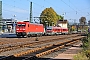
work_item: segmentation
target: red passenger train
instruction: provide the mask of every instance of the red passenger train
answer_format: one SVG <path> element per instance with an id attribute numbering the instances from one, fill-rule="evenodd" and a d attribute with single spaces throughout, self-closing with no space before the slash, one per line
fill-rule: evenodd
<path id="1" fill-rule="evenodd" d="M 68 34 L 68 28 L 64 28 L 55 26 L 49 26 L 51 27 L 47 27 L 46 31 L 46 35 L 55 35 L 64 34 Z"/>
<path id="2" fill-rule="evenodd" d="M 29 37 L 33 35 L 40 35 L 44 34 L 44 29 L 43 24 L 38 24 L 27 22 L 17 22 L 16 29 L 16 34 L 18 37 L 22 36 L 22 37 L 26 36 Z"/>

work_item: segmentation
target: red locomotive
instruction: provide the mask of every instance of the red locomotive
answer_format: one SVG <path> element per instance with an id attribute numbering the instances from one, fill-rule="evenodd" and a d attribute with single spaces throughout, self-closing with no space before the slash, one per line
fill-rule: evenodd
<path id="1" fill-rule="evenodd" d="M 16 33 L 17 37 L 23 36 L 22 37 L 26 36 L 29 37 L 33 35 L 42 35 L 44 33 L 44 29 L 43 24 L 38 24 L 27 22 L 23 21 L 25 22 L 17 22 L 16 29 Z"/>
<path id="2" fill-rule="evenodd" d="M 53 26 L 49 26 L 51 27 L 47 27 L 46 31 L 46 35 L 53 35 L 64 34 L 68 34 L 68 28 L 64 28 L 55 26 L 56 27 Z"/>

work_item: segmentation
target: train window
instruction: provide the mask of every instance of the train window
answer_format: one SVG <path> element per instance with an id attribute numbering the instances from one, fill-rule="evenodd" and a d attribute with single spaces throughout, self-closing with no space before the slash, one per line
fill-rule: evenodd
<path id="1" fill-rule="evenodd" d="M 63 29 L 63 31 L 67 31 L 67 29 Z"/>
<path id="2" fill-rule="evenodd" d="M 65 29 L 62 30 L 65 31 Z"/>
<path id="3" fill-rule="evenodd" d="M 25 24 L 22 24 L 22 26 L 25 26 Z"/>
<path id="4" fill-rule="evenodd" d="M 29 28 L 29 23 L 28 26 Z"/>
<path id="5" fill-rule="evenodd" d="M 17 24 L 17 26 L 20 26 L 18 27 L 23 26 L 27 26 L 24 24 Z"/>
<path id="6" fill-rule="evenodd" d="M 21 26 L 21 24 L 17 24 L 17 26 Z"/>
<path id="7" fill-rule="evenodd" d="M 58 31 L 60 30 L 59 28 Z"/>
<path id="8" fill-rule="evenodd" d="M 46 29 L 49 30 L 53 30 L 51 29 Z"/>

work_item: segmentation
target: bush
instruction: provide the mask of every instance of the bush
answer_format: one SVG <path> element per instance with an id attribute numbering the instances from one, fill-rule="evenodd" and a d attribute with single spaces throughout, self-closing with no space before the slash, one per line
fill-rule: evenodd
<path id="1" fill-rule="evenodd" d="M 77 54 L 77 55 L 74 56 L 74 60 L 90 60 L 90 34 L 88 34 L 88 39 L 86 38 L 85 37 L 82 41 L 83 45 L 82 48 L 83 46 L 83 51 L 82 52 Z"/>
<path id="2" fill-rule="evenodd" d="M 89 59 L 90 60 L 90 50 L 87 50 L 84 52 L 85 54 Z"/>
<path id="3" fill-rule="evenodd" d="M 75 60 L 88 60 L 87 55 L 86 57 L 85 53 L 79 53 L 72 58 Z"/>
<path id="4" fill-rule="evenodd" d="M 84 50 L 88 49 L 89 45 L 88 40 L 89 39 L 85 38 L 82 40 L 83 46 L 82 44 L 83 50 Z"/>

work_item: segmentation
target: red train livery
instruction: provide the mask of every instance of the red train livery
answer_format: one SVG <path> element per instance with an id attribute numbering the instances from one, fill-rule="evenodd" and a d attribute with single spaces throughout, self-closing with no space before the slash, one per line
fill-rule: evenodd
<path id="1" fill-rule="evenodd" d="M 22 36 L 22 37 L 26 36 L 30 37 L 32 35 L 40 35 L 44 34 L 44 29 L 43 24 L 36 24 L 28 22 L 17 22 L 16 29 L 16 34 L 18 37 Z"/>
<path id="2" fill-rule="evenodd" d="M 55 35 L 64 34 L 68 34 L 68 28 L 64 28 L 55 26 L 51 26 L 47 27 L 46 32 L 43 25 L 44 24 L 38 24 L 27 22 L 23 21 L 25 22 L 17 22 L 16 29 L 16 33 L 17 37 L 21 37 L 19 36 L 25 37 L 23 36 L 29 37 L 33 35 L 35 36 L 40 35 L 38 36 L 45 35 Z"/>
<path id="3" fill-rule="evenodd" d="M 56 27 L 53 26 L 49 26 L 51 27 L 47 27 L 46 31 L 46 35 L 53 35 L 64 34 L 68 34 L 68 28 L 64 28 L 55 26 Z"/>

